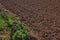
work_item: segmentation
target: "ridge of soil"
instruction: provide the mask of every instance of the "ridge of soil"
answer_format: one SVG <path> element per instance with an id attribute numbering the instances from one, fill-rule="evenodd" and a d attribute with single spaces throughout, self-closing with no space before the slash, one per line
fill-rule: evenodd
<path id="1" fill-rule="evenodd" d="M 22 22 L 26 23 L 29 27 L 31 31 L 31 35 L 35 36 L 38 40 L 60 40 L 60 0 L 37 0 L 39 1 L 35 0 L 3 0 L 5 1 L 1 0 L 0 0 L 0 4 L 1 2 L 7 10 L 8 9 L 16 14 L 20 17 Z"/>

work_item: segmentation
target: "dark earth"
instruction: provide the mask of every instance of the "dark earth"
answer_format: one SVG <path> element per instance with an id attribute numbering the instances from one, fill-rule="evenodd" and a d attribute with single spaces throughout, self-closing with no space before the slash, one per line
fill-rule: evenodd
<path id="1" fill-rule="evenodd" d="M 21 21 L 28 25 L 30 30 L 31 30 L 30 34 L 34 37 L 37 39 L 35 40 L 60 40 L 60 0 L 0 0 L 0 3 L 7 9 L 18 15 L 21 19 Z"/>

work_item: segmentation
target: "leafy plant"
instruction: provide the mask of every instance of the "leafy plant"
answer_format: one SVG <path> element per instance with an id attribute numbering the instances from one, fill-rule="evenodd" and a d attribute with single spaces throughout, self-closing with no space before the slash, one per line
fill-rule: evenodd
<path id="1" fill-rule="evenodd" d="M 6 28 L 9 30 L 10 30 L 10 40 L 18 40 L 19 37 L 20 39 L 24 40 L 24 38 L 28 36 L 29 32 L 28 34 L 28 29 L 26 25 L 19 21 L 21 20 L 17 19 L 18 17 L 17 18 L 12 16 L 8 13 L 2 12 L 0 12 L 0 30 L 2 30 Z"/>
<path id="2" fill-rule="evenodd" d="M 0 30 L 2 30 L 6 28 L 7 28 L 7 23 L 4 22 L 6 21 L 4 21 L 2 16 L 3 16 L 1 12 L 0 13 Z"/>

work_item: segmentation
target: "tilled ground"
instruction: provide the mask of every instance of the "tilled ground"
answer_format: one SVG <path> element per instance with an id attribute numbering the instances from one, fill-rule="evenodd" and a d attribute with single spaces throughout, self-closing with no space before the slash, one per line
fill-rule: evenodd
<path id="1" fill-rule="evenodd" d="M 22 22 L 26 23 L 29 27 L 31 31 L 31 35 L 35 37 L 39 40 L 60 40 L 60 0 L 0 0 L 0 4 L 1 2 L 4 6 L 6 8 L 15 13 L 20 17 Z"/>

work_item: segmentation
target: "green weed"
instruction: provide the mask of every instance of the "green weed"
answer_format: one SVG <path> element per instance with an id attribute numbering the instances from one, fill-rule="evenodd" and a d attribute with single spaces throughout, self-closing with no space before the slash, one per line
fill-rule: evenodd
<path id="1" fill-rule="evenodd" d="M 7 11 L 9 12 L 5 12 L 1 11 L 3 12 L 0 11 L 0 30 L 2 30 L 6 29 L 10 31 L 10 39 L 8 40 L 18 40 L 18 38 L 24 40 L 24 38 L 28 36 L 29 34 L 27 26 L 18 19 L 17 18 L 19 17 L 16 18 L 13 13 L 12 15 L 11 12 Z"/>

